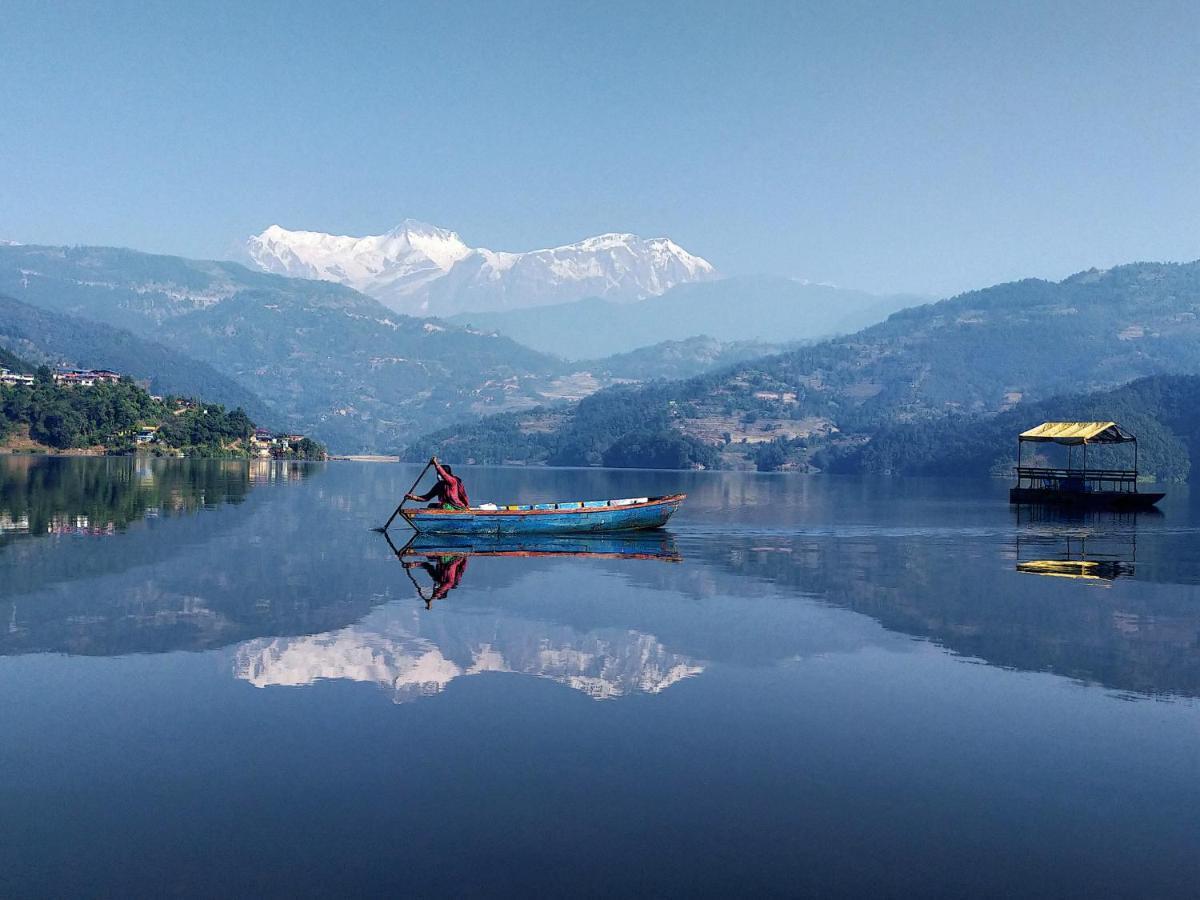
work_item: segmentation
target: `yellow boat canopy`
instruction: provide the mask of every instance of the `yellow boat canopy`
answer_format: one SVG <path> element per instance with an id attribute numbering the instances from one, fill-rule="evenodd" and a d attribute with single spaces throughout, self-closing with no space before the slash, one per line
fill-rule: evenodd
<path id="1" fill-rule="evenodd" d="M 1114 422 L 1046 422 L 1019 435 L 1019 441 L 1052 442 L 1063 445 L 1073 445 L 1107 443 L 1124 443 L 1137 440 L 1134 436 L 1124 430 Z"/>

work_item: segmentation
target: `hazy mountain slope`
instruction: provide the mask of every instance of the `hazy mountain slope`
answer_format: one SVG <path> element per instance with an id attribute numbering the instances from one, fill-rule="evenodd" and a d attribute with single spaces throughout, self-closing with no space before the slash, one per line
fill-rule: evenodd
<path id="1" fill-rule="evenodd" d="M 619 304 L 596 298 L 534 309 L 492 313 L 473 312 L 452 317 L 453 322 L 488 331 L 496 331 L 529 346 L 570 359 L 582 359 L 607 356 L 666 341 L 676 341 L 703 334 L 724 341 L 755 341 L 780 342 L 817 339 L 855 330 L 880 320 L 897 310 L 921 302 L 925 299 L 906 295 L 880 296 L 824 285 L 808 284 L 785 278 L 760 276 L 736 278 L 677 286 L 659 296 L 634 304 Z"/>
<path id="2" fill-rule="evenodd" d="M 120 325 L 205 361 L 261 395 L 284 414 L 287 424 L 326 441 L 334 450 L 393 449 L 431 426 L 515 403 L 529 405 L 539 399 L 529 380 L 559 372 L 560 363 L 508 340 L 396 314 L 369 297 L 336 284 L 257 273 L 235 263 L 190 260 L 109 248 L 21 247 L 0 247 L 0 290 L 42 307 Z"/>
<path id="3" fill-rule="evenodd" d="M 814 448 L 860 444 L 885 425 L 929 419 L 953 412 L 996 413 L 1028 400 L 1112 387 L 1149 374 L 1200 372 L 1200 264 L 1140 264 L 1078 274 L 1059 283 L 1031 280 L 1006 284 L 895 314 L 885 322 L 852 335 L 679 382 L 603 391 L 570 408 L 496 419 L 468 432 L 443 431 L 417 443 L 413 452 L 440 451 L 450 458 L 490 459 L 500 452 L 512 459 L 569 464 L 594 464 L 627 432 L 665 427 L 724 448 L 732 457 L 759 442 L 781 443 L 804 465 Z"/>
<path id="4" fill-rule="evenodd" d="M 242 407 L 257 422 L 269 424 L 282 417 L 250 390 L 208 365 L 158 343 L 141 338 L 128 331 L 36 307 L 0 294 L 0 344 L 18 353 L 31 363 L 68 364 L 92 368 L 106 368 L 149 381 L 151 393 L 193 396 L 231 408 Z M 0 364 L 7 365 L 0 356 Z"/>
<path id="5" fill-rule="evenodd" d="M 30 373 L 35 369 L 34 365 L 28 361 L 1 347 L 0 348 L 0 367 L 5 368 L 13 372 L 24 373 Z M 3 324 L 0 324 L 0 334 L 3 330 Z M 1 304 L 4 298 L 0 298 Z"/>
<path id="6" fill-rule="evenodd" d="M 353 237 L 306 231 L 292 231 L 274 225 L 245 241 L 248 257 L 263 271 L 342 283 L 374 297 L 397 311 L 413 314 L 446 315 L 467 310 L 496 310 L 538 306 L 596 296 L 628 301 L 658 294 L 677 284 L 715 278 L 713 266 L 666 238 L 644 239 L 632 234 L 604 234 L 572 244 L 527 252 L 501 252 L 467 246 L 454 231 L 407 219 L 384 235 Z"/>
<path id="7" fill-rule="evenodd" d="M 748 360 L 784 352 L 794 348 L 787 344 L 752 341 L 721 342 L 704 334 L 684 340 L 663 342 L 629 352 L 577 363 L 577 368 L 587 371 L 597 378 L 641 381 L 688 378 L 718 368 L 727 367 Z"/>
<path id="8" fill-rule="evenodd" d="M 833 471 L 915 475 L 1009 473 L 1016 460 L 1016 434 L 1045 421 L 1117 421 L 1139 437 L 1139 470 L 1144 474 L 1165 481 L 1185 481 L 1200 450 L 1200 375 L 1163 375 L 1139 379 L 1121 387 L 1080 396 L 1061 397 L 1023 404 L 991 417 L 949 416 L 923 422 L 886 427 L 874 435 L 870 442 L 843 455 L 830 457 L 825 465 Z M 1108 448 L 1092 447 L 1092 465 L 1132 466 L 1132 452 L 1130 447 Z M 1045 451 L 1026 445 L 1025 456 Z"/>

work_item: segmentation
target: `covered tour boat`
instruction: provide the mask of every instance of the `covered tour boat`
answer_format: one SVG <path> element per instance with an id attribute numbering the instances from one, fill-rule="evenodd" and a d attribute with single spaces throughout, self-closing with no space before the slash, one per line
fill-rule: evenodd
<path id="1" fill-rule="evenodd" d="M 1017 483 L 1010 491 L 1010 504 L 1052 504 L 1120 509 L 1148 509 L 1164 497 L 1161 492 L 1142 492 L 1138 491 L 1137 438 L 1112 421 L 1095 422 L 1046 422 L 1018 435 Z M 1088 448 L 1095 445 L 1108 446 L 1131 443 L 1133 451 L 1133 468 L 1088 468 Z M 1026 442 L 1055 444 L 1067 447 L 1066 468 L 1023 465 L 1023 449 Z"/>
<path id="2" fill-rule="evenodd" d="M 666 496 L 512 505 L 485 504 L 467 509 L 417 508 L 400 509 L 399 513 L 414 530 L 422 534 L 457 535 L 496 535 L 597 533 L 651 529 L 663 526 L 686 498 L 686 494 L 679 493 Z"/>

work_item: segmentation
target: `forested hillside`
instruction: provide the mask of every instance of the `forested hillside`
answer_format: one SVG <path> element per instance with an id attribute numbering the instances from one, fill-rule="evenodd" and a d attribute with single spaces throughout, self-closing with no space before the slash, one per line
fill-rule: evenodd
<path id="1" fill-rule="evenodd" d="M 503 338 L 477 334 L 432 320 L 407 317 L 390 311 L 371 298 L 339 285 L 254 272 L 234 263 L 189 260 L 110 248 L 0 246 L 0 290 L 35 306 L 124 327 L 168 346 L 172 351 L 200 359 L 267 399 L 288 429 L 319 434 L 342 450 L 395 448 L 437 423 L 476 416 L 489 407 L 528 406 L 541 399 L 530 379 L 560 374 L 562 363 Z"/>
<path id="2" fill-rule="evenodd" d="M 115 454 L 134 452 L 135 448 L 147 453 L 198 456 L 249 456 L 249 441 L 256 425 L 241 407 L 229 412 L 221 405 L 169 397 L 156 399 L 127 378 L 117 383 L 101 383 L 86 387 L 55 383 L 48 368 L 41 367 L 33 385 L 0 386 L 0 443 L 14 437 L 28 449 L 77 450 L 86 449 Z M 325 449 L 306 440 L 297 442 L 286 455 L 323 459 Z M 139 445 L 139 433 L 147 438 Z"/>
<path id="3" fill-rule="evenodd" d="M 437 424 L 471 422 L 492 411 L 527 409 L 562 398 L 575 399 L 615 381 L 684 377 L 784 348 L 744 341 L 695 337 L 703 321 L 755 324 L 725 330 L 777 336 L 785 322 L 821 329 L 821 322 L 884 314 L 878 304 L 897 306 L 901 301 L 778 279 L 746 280 L 742 286 L 654 299 L 653 318 L 673 321 L 682 340 L 615 357 L 567 363 L 562 358 L 579 358 L 584 342 L 555 347 L 555 355 L 537 352 L 506 337 L 392 312 L 371 298 L 338 284 L 259 273 L 234 263 L 183 259 L 112 248 L 0 246 L 0 289 L 18 299 L 0 301 L 0 343 L 30 354 L 36 362 L 71 360 L 84 365 L 104 365 L 150 379 L 156 392 L 197 393 L 250 409 L 258 419 L 322 436 L 340 450 L 396 450 Z M 659 329 L 647 325 L 620 329 L 633 347 L 652 343 Z M 570 328 L 581 340 L 593 333 L 587 321 L 580 320 Z M 776 317 L 768 322 L 765 307 L 776 302 Z"/>
<path id="4" fill-rule="evenodd" d="M 1141 379 L 1113 390 L 1028 403 L 992 417 L 951 416 L 919 423 L 886 427 L 872 437 L 870 442 L 840 454 L 832 453 L 820 462 L 830 471 L 915 475 L 964 474 L 1009 474 L 1016 460 L 1016 434 L 1045 421 L 1117 421 L 1139 438 L 1139 468 L 1146 478 L 1164 481 L 1186 481 L 1200 449 L 1200 376 L 1156 376 Z M 1100 448 L 1092 448 L 1092 464 L 1133 465 L 1130 447 Z M 1054 452 L 1045 448 L 1027 445 L 1024 454 Z"/>
<path id="5" fill-rule="evenodd" d="M 668 341 L 607 357 L 577 363 L 574 367 L 600 378 L 640 381 L 689 378 L 716 369 L 790 350 L 799 343 L 770 343 L 762 341 L 720 341 L 705 334 L 683 340 Z"/>
<path id="6" fill-rule="evenodd" d="M 811 468 L 825 458 L 842 458 L 884 427 L 932 420 L 950 414 L 989 415 L 1025 402 L 1110 388 L 1149 374 L 1200 372 L 1200 264 L 1142 264 L 1077 274 L 1059 283 L 1030 280 L 1001 285 L 895 314 L 885 322 L 852 335 L 681 381 L 603 391 L 575 405 L 491 419 L 470 430 L 445 429 L 413 445 L 413 456 L 435 450 L 449 458 L 575 465 L 600 464 L 611 445 L 631 432 L 671 430 L 721 451 L 720 465 Z"/>
<path id="7" fill-rule="evenodd" d="M 251 390 L 223 375 L 210 365 L 125 330 L 43 309 L 0 294 L 0 345 L 17 354 L 29 364 L 66 364 L 89 368 L 107 368 L 149 383 L 152 393 L 201 396 L 230 407 L 242 407 L 260 423 L 273 424 L 279 416 Z"/>
<path id="8" fill-rule="evenodd" d="M 0 368 L 5 368 L 13 372 L 22 373 L 27 373 L 32 372 L 34 367 L 26 360 L 7 350 L 0 346 Z"/>

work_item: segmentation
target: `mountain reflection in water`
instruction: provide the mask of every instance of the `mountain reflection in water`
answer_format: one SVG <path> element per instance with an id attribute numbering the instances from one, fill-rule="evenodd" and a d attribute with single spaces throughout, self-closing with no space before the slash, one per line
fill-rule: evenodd
<path id="1" fill-rule="evenodd" d="M 234 673 L 257 687 L 307 685 L 322 680 L 345 680 L 374 683 L 390 691 L 396 703 L 440 693 L 454 679 L 490 672 L 520 673 L 559 682 L 600 701 L 636 693 L 658 693 L 681 680 L 704 672 L 703 664 L 666 648 L 654 635 L 623 628 L 578 629 L 499 613 L 488 615 L 442 612 L 436 617 L 423 616 L 413 608 L 392 606 L 370 614 L 364 622 L 330 634 L 248 642 L 237 647 Z"/>
<path id="2" fill-rule="evenodd" d="M 0 633 L 0 654 L 47 652 L 105 655 L 221 646 L 271 627 L 260 598 L 248 600 L 245 594 L 261 580 L 287 584 L 288 578 L 261 566 L 261 509 L 250 500 L 258 486 L 296 484 L 321 469 L 311 464 L 262 460 L 188 460 L 141 457 L 87 458 L 0 456 L 0 603 L 9 627 Z M 228 517 L 250 506 L 249 517 Z"/>
<path id="3" fill-rule="evenodd" d="M 635 693 L 659 693 L 678 681 L 703 672 L 703 664 L 668 649 L 652 635 L 619 627 L 583 629 L 520 617 L 500 611 L 459 616 L 453 611 L 440 610 L 437 617 L 426 617 L 406 606 L 390 606 L 369 615 L 362 623 L 329 634 L 248 642 L 238 647 L 234 663 L 236 676 L 258 687 L 307 685 L 320 680 L 345 680 L 374 683 L 390 690 L 396 703 L 438 693 L 456 678 L 488 672 L 518 673 L 556 681 L 601 701 Z M 461 584 L 471 557 L 513 560 L 556 559 L 587 560 L 659 560 L 677 563 L 681 558 L 669 533 L 659 532 L 644 535 L 478 539 L 415 535 L 399 549 L 387 533 L 384 537 L 428 610 Z M 428 576 L 431 584 L 424 588 L 414 577 L 414 569 Z"/>
<path id="4" fill-rule="evenodd" d="M 399 697 L 435 693 L 457 678 L 487 671 L 525 672 L 606 697 L 658 691 L 720 663 L 759 666 L 858 649 L 884 640 L 918 638 L 994 666 L 1060 675 L 1136 696 L 1200 696 L 1200 542 L 1192 508 L 1168 501 L 1168 516 L 1093 514 L 1084 521 L 1051 513 L 1014 516 L 1002 499 L 1002 486 L 983 482 L 970 493 L 960 484 L 672 475 L 690 495 L 687 513 L 671 531 L 631 537 L 475 544 L 424 538 L 402 548 L 368 531 L 411 473 L 405 467 L 248 465 L 234 462 L 10 458 L 0 461 L 0 511 L 45 536 L 58 515 L 112 524 L 112 539 L 23 540 L 0 546 L 0 655 L 47 652 L 106 656 L 234 646 L 238 676 L 258 686 L 340 678 L 382 684 Z M 535 475 L 545 495 L 590 495 L 655 485 L 654 473 L 544 472 Z M 529 493 L 525 471 L 476 469 L 472 480 L 499 497 Z M 1057 570 L 1098 576 L 1090 578 L 1032 577 Z M 832 620 L 835 609 L 857 615 Z"/>
<path id="5" fill-rule="evenodd" d="M 1196 879 L 1197 731 L 1200 687 L 1200 511 L 1183 488 L 1170 494 L 1161 517 L 1067 519 L 1013 515 L 1002 482 L 955 482 L 622 471 L 469 469 L 472 494 L 498 497 L 641 496 L 676 487 L 690 496 L 668 532 L 625 538 L 469 545 L 427 539 L 398 547 L 372 532 L 418 474 L 412 466 L 326 463 L 290 470 L 182 461 L 148 466 L 153 492 L 137 486 L 138 461 L 36 461 L 18 460 L 7 479 L 10 516 L 86 515 L 115 523 L 111 536 L 15 536 L 0 547 L 0 802 L 0 895 L 189 895 L 803 894 L 904 895 L 918 885 L 952 896 L 1051 894 L 1192 895 Z M 1035 560 L 1113 564 L 1117 578 L 1037 577 L 1018 567 Z M 97 465 L 113 466 L 113 485 L 95 474 Z"/>

